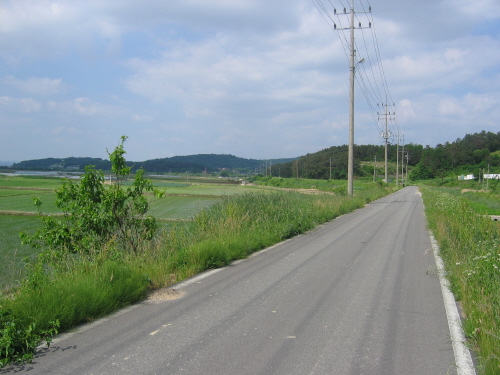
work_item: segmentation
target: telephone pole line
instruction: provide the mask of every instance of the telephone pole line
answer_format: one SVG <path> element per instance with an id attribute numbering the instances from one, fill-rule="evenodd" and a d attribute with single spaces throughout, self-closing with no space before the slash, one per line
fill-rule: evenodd
<path id="1" fill-rule="evenodd" d="M 403 136 L 402 149 L 402 154 L 401 152 L 402 158 L 401 157 L 402 161 L 401 170 L 402 182 L 403 186 L 406 186 L 405 182 L 404 173 L 404 148 L 405 144 L 404 142 L 404 138 Z"/>
<path id="2" fill-rule="evenodd" d="M 350 12 L 347 12 L 345 7 L 342 13 L 337 13 L 337 9 L 334 9 L 334 15 L 350 15 L 350 27 L 337 29 L 337 25 L 334 23 L 334 30 L 350 30 L 350 105 L 349 128 L 348 162 L 348 185 L 347 189 L 348 195 L 353 195 L 353 186 L 354 172 L 353 168 L 354 160 L 354 91 L 355 71 L 357 64 L 362 63 L 364 59 L 361 60 L 355 65 L 355 56 L 356 52 L 355 47 L 355 36 L 354 29 L 371 28 L 371 22 L 368 27 L 362 27 L 360 22 L 358 27 L 355 27 L 354 22 L 355 13 L 371 13 L 371 5 L 368 12 L 355 12 L 354 7 L 354 0 L 351 0 L 351 7 Z"/>
<path id="3" fill-rule="evenodd" d="M 386 98 L 386 103 L 381 105 L 383 106 L 385 111 L 382 114 L 378 113 L 379 117 L 379 120 L 385 120 L 385 131 L 381 134 L 385 141 L 385 182 L 388 183 L 388 139 L 389 139 L 391 135 L 389 131 L 388 130 L 388 121 L 390 120 L 394 120 L 395 118 L 395 112 L 391 113 L 392 112 L 388 112 L 388 107 L 387 100 Z"/>
<path id="4" fill-rule="evenodd" d="M 402 135 L 398 128 L 397 141 L 397 157 L 396 176 L 396 187 L 398 187 L 399 171 L 399 149 L 400 143 L 402 140 L 404 144 L 404 135 Z M 403 176 L 401 176 L 402 183 L 404 181 Z M 403 158 L 402 161 L 404 164 Z"/>

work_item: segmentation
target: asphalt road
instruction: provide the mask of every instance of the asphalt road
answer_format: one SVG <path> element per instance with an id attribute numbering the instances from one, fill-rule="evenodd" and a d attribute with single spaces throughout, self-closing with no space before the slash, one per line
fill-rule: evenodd
<path id="1" fill-rule="evenodd" d="M 173 300 L 142 303 L 57 340 L 50 349 L 40 352 L 32 364 L 8 369 L 17 373 L 36 374 L 327 374 L 357 375 L 366 374 L 428 375 L 457 373 L 443 300 L 420 196 L 415 187 L 408 187 L 352 213 L 338 218 L 315 230 L 287 241 L 241 262 L 177 286 L 182 296 Z"/>

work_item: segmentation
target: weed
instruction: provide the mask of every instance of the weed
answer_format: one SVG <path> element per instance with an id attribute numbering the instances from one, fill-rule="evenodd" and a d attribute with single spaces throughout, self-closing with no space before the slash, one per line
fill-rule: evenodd
<path id="1" fill-rule="evenodd" d="M 423 188 L 423 195 L 429 224 L 440 244 L 441 254 L 445 262 L 448 275 L 450 279 L 454 293 L 461 301 L 467 317 L 465 331 L 473 346 L 477 351 L 480 357 L 481 366 L 485 374 L 498 374 L 500 370 L 500 291 L 500 237 L 499 232 L 492 220 L 477 213 L 472 207 L 466 198 L 442 192 L 436 189 Z"/>
<path id="2" fill-rule="evenodd" d="M 50 346 L 51 338 L 58 332 L 59 324 L 57 320 L 48 323 L 48 328 L 40 330 L 36 330 L 37 326 L 35 321 L 26 324 L 18 319 L 12 310 L 6 309 L 0 306 L 0 368 L 9 363 L 14 362 L 22 363 L 31 361 L 33 357 L 36 348 L 42 340 L 46 341 L 48 347 Z"/>

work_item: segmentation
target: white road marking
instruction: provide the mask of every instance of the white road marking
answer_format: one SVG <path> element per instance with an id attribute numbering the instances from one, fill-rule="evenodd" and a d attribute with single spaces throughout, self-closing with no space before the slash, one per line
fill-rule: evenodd
<path id="1" fill-rule="evenodd" d="M 449 288 L 449 283 L 446 277 L 443 261 L 439 254 L 439 247 L 434 237 L 430 235 L 437 269 L 441 286 L 450 332 L 458 375 L 475 375 L 476 373 L 471 354 L 466 344 L 466 338 L 462 328 L 459 312 L 453 295 Z"/>

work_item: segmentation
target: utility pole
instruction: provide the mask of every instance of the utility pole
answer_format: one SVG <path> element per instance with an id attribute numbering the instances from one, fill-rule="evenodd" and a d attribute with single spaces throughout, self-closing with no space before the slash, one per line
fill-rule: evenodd
<path id="1" fill-rule="evenodd" d="M 486 188 L 488 191 L 489 187 L 489 178 L 491 177 L 488 177 L 486 183 Z M 488 174 L 490 174 L 490 164 L 488 164 Z"/>
<path id="2" fill-rule="evenodd" d="M 398 128 L 397 143 L 397 159 L 396 178 L 396 187 L 398 187 L 399 169 L 399 149 L 401 140 L 404 145 L 404 135 L 401 135 Z M 403 184 L 404 179 L 402 174 L 401 177 L 401 181 Z M 403 158 L 402 156 L 401 160 L 403 164 L 404 163 Z"/>
<path id="3" fill-rule="evenodd" d="M 374 167 L 373 178 L 373 182 L 375 182 L 376 176 L 376 162 L 377 158 L 375 154 L 374 163 Z"/>
<path id="4" fill-rule="evenodd" d="M 354 172 L 353 168 L 354 162 L 354 93 L 355 71 L 356 66 L 355 61 L 355 56 L 356 52 L 355 47 L 355 41 L 354 30 L 357 29 L 368 28 L 361 26 L 359 22 L 359 27 L 355 27 L 354 23 L 355 13 L 371 13 L 371 5 L 368 12 L 355 12 L 354 7 L 354 0 L 351 0 L 351 8 L 349 14 L 344 7 L 343 13 L 337 13 L 336 9 L 334 9 L 334 14 L 346 15 L 350 15 L 350 27 L 346 28 L 338 29 L 335 23 L 334 25 L 334 29 L 339 30 L 350 30 L 350 105 L 349 128 L 348 160 L 348 185 L 347 189 L 348 195 L 353 196 L 353 186 Z M 365 59 L 362 59 L 357 63 L 361 63 Z M 371 28 L 371 23 L 369 23 L 369 28 Z"/>
<path id="5" fill-rule="evenodd" d="M 406 182 L 406 186 L 408 183 L 408 163 L 409 155 L 407 151 L 406 156 L 406 176 L 405 180 Z"/>
<path id="6" fill-rule="evenodd" d="M 396 152 L 397 160 L 396 172 L 395 181 L 396 179 L 395 184 L 396 188 L 398 188 L 399 167 L 399 147 L 400 137 L 399 130 L 398 128 L 397 141 L 397 148 Z"/>
<path id="7" fill-rule="evenodd" d="M 402 167 L 401 171 L 402 181 L 403 186 L 405 186 L 404 173 L 404 139 L 403 137 L 402 152 L 402 159 L 401 157 L 402 161 Z"/>
<path id="8" fill-rule="evenodd" d="M 383 119 L 384 121 L 385 119 L 385 131 L 381 134 L 385 141 L 385 182 L 388 183 L 388 140 L 391 136 L 389 131 L 388 130 L 388 120 L 390 119 L 394 120 L 395 112 L 392 113 L 388 112 L 387 97 L 386 99 L 386 103 L 381 105 L 384 107 L 384 113 L 380 114 L 379 112 L 379 120 Z"/>

